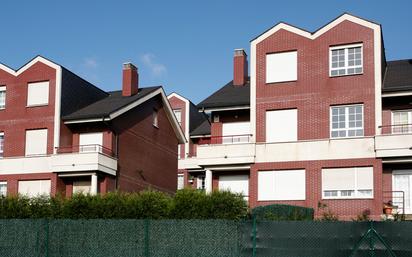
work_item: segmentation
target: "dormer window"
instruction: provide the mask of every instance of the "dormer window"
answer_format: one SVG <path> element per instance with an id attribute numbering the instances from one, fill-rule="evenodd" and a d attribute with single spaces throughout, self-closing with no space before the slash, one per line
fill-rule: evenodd
<path id="1" fill-rule="evenodd" d="M 359 74 L 363 74 L 363 55 L 362 51 L 363 49 L 362 44 L 355 44 L 357 45 L 338 46 L 330 48 L 330 76 L 332 77 L 337 76 L 341 76 Z"/>

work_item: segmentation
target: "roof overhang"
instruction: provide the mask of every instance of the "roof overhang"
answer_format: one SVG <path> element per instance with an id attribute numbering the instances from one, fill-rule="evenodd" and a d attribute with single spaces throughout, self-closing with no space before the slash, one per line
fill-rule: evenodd
<path id="1" fill-rule="evenodd" d="M 211 137 L 211 134 L 207 134 L 203 135 L 195 135 L 189 137 L 191 138 L 200 138 L 207 137 Z"/>
<path id="2" fill-rule="evenodd" d="M 100 118 L 91 118 L 68 120 L 64 121 L 64 124 L 77 124 L 84 123 L 101 122 L 113 120 L 128 111 L 136 107 L 158 95 L 161 95 L 163 105 L 168 119 L 175 133 L 178 140 L 179 144 L 182 144 L 186 142 L 186 138 L 174 114 L 169 102 L 163 89 L 164 88 L 160 88 L 137 100 L 125 106 L 120 109 L 113 112 Z"/>
<path id="3" fill-rule="evenodd" d="M 250 106 L 248 105 L 240 105 L 242 106 L 237 106 L 219 107 L 201 107 L 199 110 L 199 112 L 209 112 L 224 111 L 241 110 L 245 110 L 250 109 Z"/>
<path id="4" fill-rule="evenodd" d="M 382 96 L 383 98 L 392 97 L 408 96 L 412 96 L 412 90 L 408 91 L 392 92 L 382 92 Z"/>

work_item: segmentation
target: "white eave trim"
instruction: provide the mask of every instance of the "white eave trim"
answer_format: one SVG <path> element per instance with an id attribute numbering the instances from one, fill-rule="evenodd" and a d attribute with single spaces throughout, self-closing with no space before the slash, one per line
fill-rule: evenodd
<path id="1" fill-rule="evenodd" d="M 287 30 L 288 31 L 310 39 L 315 39 L 331 29 L 336 26 L 342 22 L 346 20 L 353 22 L 366 27 L 373 28 L 380 27 L 380 25 L 352 15 L 345 13 L 336 19 L 322 27 L 314 33 L 309 32 L 288 24 L 282 22 L 278 24 L 256 38 L 251 41 L 251 43 L 258 43 L 264 40 L 281 29 Z"/>
<path id="2" fill-rule="evenodd" d="M 250 106 L 234 106 L 230 107 L 224 107 L 208 108 L 203 108 L 199 109 L 199 112 L 208 112 L 223 111 L 240 110 L 245 110 L 250 109 Z"/>
<path id="3" fill-rule="evenodd" d="M 211 135 L 209 134 L 205 134 L 207 135 L 200 135 L 190 136 L 190 138 L 200 138 L 207 137 L 211 137 Z"/>
<path id="4" fill-rule="evenodd" d="M 391 92 L 387 93 L 383 92 L 382 95 L 382 97 L 392 97 L 407 96 L 412 96 L 412 91 L 408 91 L 404 92 Z"/>

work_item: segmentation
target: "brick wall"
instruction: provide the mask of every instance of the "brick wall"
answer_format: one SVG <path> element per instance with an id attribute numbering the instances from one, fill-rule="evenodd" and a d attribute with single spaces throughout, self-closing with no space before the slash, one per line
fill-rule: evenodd
<path id="1" fill-rule="evenodd" d="M 371 211 L 371 217 L 378 219 L 382 211 L 382 191 L 383 187 L 382 166 L 381 160 L 377 159 L 366 159 L 327 160 L 321 161 L 306 161 L 292 162 L 270 163 L 258 163 L 252 165 L 250 174 L 249 195 L 250 195 L 249 202 L 252 208 L 259 205 L 264 205 L 278 203 L 296 205 L 314 208 L 316 217 L 322 213 L 317 207 L 319 201 L 326 204 L 331 210 L 338 215 L 340 219 L 347 220 L 361 213 L 367 209 Z M 322 189 L 321 172 L 322 168 L 366 167 L 364 166 L 373 166 L 374 178 L 374 199 L 354 199 L 322 200 Z M 290 169 L 305 169 L 306 181 L 306 200 L 302 201 L 258 201 L 257 197 L 258 179 L 258 172 L 268 170 L 287 170 Z"/>
<path id="2" fill-rule="evenodd" d="M 52 196 L 56 195 L 57 192 L 61 192 L 64 196 L 65 192 L 65 186 L 62 180 L 58 177 L 56 173 L 51 173 L 46 171 L 43 173 L 21 174 L 4 175 L 0 175 L 0 181 L 7 181 L 7 191 L 8 195 L 16 195 L 18 192 L 18 181 L 27 180 L 51 180 L 51 194 Z"/>
<path id="3" fill-rule="evenodd" d="M 269 110 L 298 108 L 298 140 L 305 140 L 329 138 L 329 111 L 331 105 L 340 105 L 364 103 L 364 136 L 371 136 L 375 135 L 375 95 L 374 66 L 373 52 L 374 48 L 373 30 L 348 21 L 344 21 L 314 40 L 303 37 L 285 30 L 280 30 L 263 41 L 257 44 L 256 55 L 256 117 L 257 121 L 256 136 L 258 142 L 265 142 L 265 112 Z M 337 77 L 329 77 L 329 46 L 352 44 L 363 42 L 363 75 L 357 75 Z M 297 81 L 280 83 L 266 84 L 266 54 L 296 50 L 298 54 L 297 60 L 298 70 Z"/>
<path id="4" fill-rule="evenodd" d="M 47 153 L 52 155 L 53 151 L 54 125 L 55 97 L 56 71 L 52 68 L 40 62 L 38 62 L 16 77 L 0 69 L 0 86 L 6 86 L 6 106 L 4 110 L 0 110 L 0 131 L 4 132 L 4 157 L 16 157 L 25 155 L 25 134 L 27 129 L 43 129 L 47 128 L 48 132 L 48 142 Z M 49 102 L 47 106 L 31 107 L 27 107 L 27 99 L 28 83 L 33 82 L 40 82 L 42 81 L 49 81 Z"/>
<path id="5" fill-rule="evenodd" d="M 182 100 L 174 96 L 173 96 L 168 99 L 173 110 L 181 110 L 181 125 L 182 129 L 185 133 L 185 137 L 186 135 L 185 129 L 186 125 L 186 112 L 189 110 L 186 110 L 186 103 Z M 181 159 L 186 158 L 185 153 L 185 144 L 181 144 L 180 146 L 179 144 L 180 150 L 180 157 Z M 192 143 L 189 138 L 189 145 L 193 144 Z"/>
<path id="6" fill-rule="evenodd" d="M 124 191 L 138 191 L 150 187 L 169 192 L 175 192 L 177 185 L 177 138 L 169 121 L 164 110 L 160 96 L 157 96 L 139 106 L 114 120 L 111 125 L 118 136 L 119 147 L 118 164 L 118 189 Z M 153 126 L 153 111 L 155 107 L 158 111 L 158 128 Z"/>

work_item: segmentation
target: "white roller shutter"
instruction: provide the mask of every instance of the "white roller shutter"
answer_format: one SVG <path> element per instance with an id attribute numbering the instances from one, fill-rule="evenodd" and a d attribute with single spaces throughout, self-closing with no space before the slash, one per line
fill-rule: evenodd
<path id="1" fill-rule="evenodd" d="M 278 142 L 297 141 L 297 109 L 292 109 L 288 110 L 282 110 L 266 111 L 266 142 Z"/>
<path id="2" fill-rule="evenodd" d="M 28 83 L 27 106 L 47 105 L 49 101 L 49 82 L 48 81 L 44 82 Z"/>
<path id="3" fill-rule="evenodd" d="M 36 130 L 27 130 L 26 132 L 25 145 L 25 154 L 26 156 L 35 155 L 43 155 L 47 154 L 47 129 L 40 129 Z"/>
<path id="4" fill-rule="evenodd" d="M 219 190 L 223 190 L 230 191 L 234 193 L 238 193 L 243 195 L 244 196 L 248 196 L 249 194 L 249 176 L 247 175 L 222 175 L 224 176 L 219 176 Z"/>
<path id="5" fill-rule="evenodd" d="M 103 145 L 103 133 L 99 132 L 97 133 L 84 133 L 80 134 L 79 145 L 80 143 L 80 152 L 95 152 L 99 151 L 100 147 L 98 147 Z"/>
<path id="6" fill-rule="evenodd" d="M 266 55 L 266 83 L 272 83 L 289 81 L 293 81 L 297 80 L 297 50 L 292 52 L 276 53 Z"/>
<path id="7" fill-rule="evenodd" d="M 222 126 L 222 134 L 223 138 L 222 143 L 226 144 L 237 143 L 244 143 L 249 142 L 250 128 L 250 122 L 233 122 L 229 123 L 223 123 Z"/>
<path id="8" fill-rule="evenodd" d="M 18 193 L 22 195 L 25 195 L 29 197 L 34 197 L 42 195 L 46 195 L 49 196 L 51 191 L 51 181 L 49 180 L 29 180 L 25 181 L 19 181 L 18 184 Z"/>
<path id="9" fill-rule="evenodd" d="M 283 170 L 279 171 L 258 171 L 258 201 L 283 200 L 306 200 L 306 187 L 305 170 Z"/>

